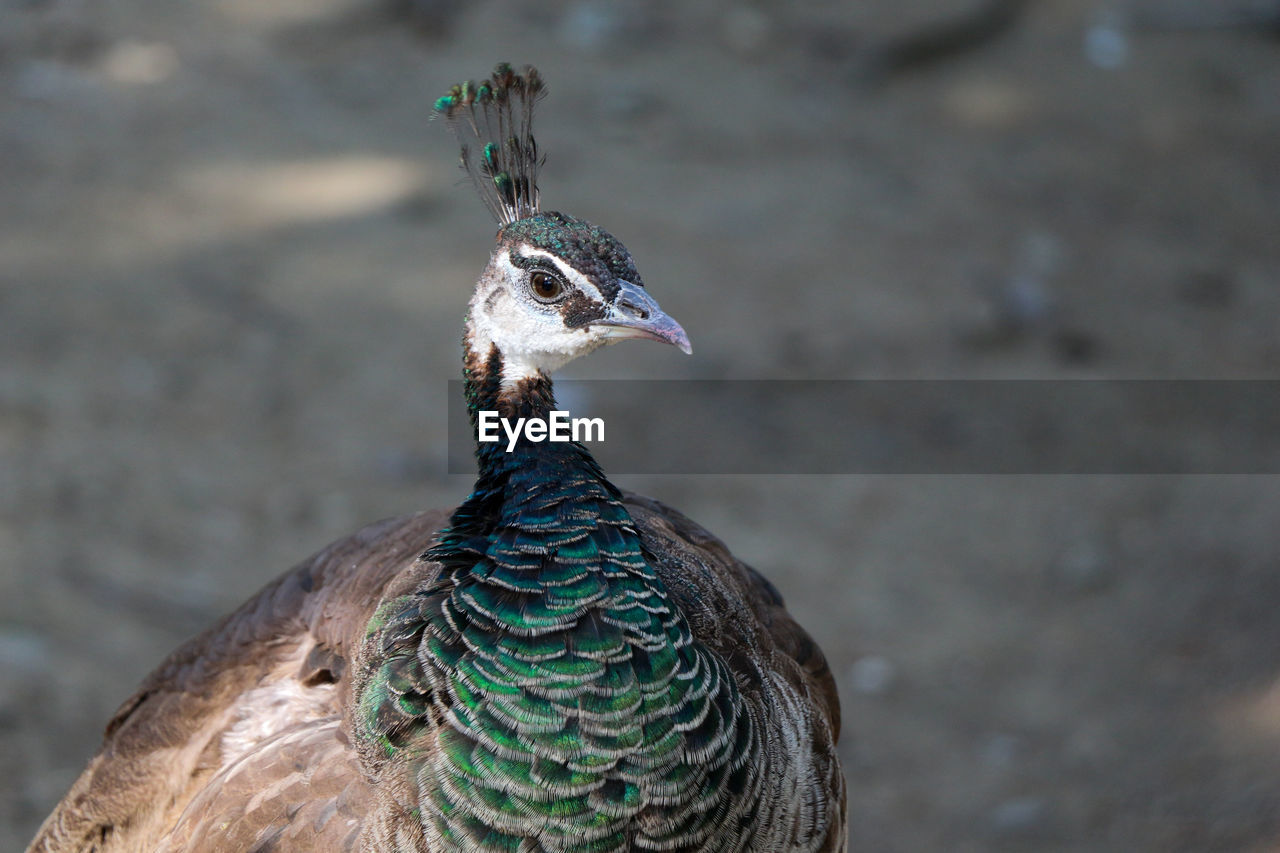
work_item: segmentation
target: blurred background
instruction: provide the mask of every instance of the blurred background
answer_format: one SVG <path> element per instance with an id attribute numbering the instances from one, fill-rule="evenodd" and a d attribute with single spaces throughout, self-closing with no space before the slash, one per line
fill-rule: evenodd
<path id="1" fill-rule="evenodd" d="M 496 60 L 538 64 L 551 88 L 539 120 L 545 206 L 597 221 L 628 244 L 653 294 L 691 333 L 694 357 L 640 344 L 614 348 L 573 367 L 574 377 L 679 379 L 1280 378 L 1280 7 L 1275 2 L 887 0 L 800 3 L 390 0 L 0 0 L 0 767 L 0 849 L 20 849 L 96 748 L 105 719 L 164 654 L 296 561 L 369 520 L 461 500 L 470 479 L 445 473 L 448 380 L 458 377 L 461 316 L 495 229 L 456 171 L 455 148 L 428 108 L 456 79 L 485 76 Z M 1280 841 L 1280 482 L 1268 476 L 970 476 L 670 477 L 618 478 L 687 512 L 774 580 L 829 656 L 842 691 L 853 844 L 860 851 L 1277 851 Z M 678 419 L 635 399 L 632 418 Z"/>

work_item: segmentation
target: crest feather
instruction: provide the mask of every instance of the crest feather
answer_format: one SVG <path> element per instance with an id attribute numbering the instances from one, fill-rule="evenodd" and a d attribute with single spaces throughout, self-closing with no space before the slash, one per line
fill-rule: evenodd
<path id="1" fill-rule="evenodd" d="M 434 113 L 444 118 L 461 146 L 461 165 L 488 209 L 502 226 L 539 213 L 539 194 L 536 178 L 544 157 L 540 155 L 532 133 L 533 106 L 545 93 L 545 87 L 537 68 L 526 66 L 523 73 L 516 73 L 508 63 L 499 63 L 491 76 L 479 83 L 468 81 L 457 84 L 435 102 Z"/>

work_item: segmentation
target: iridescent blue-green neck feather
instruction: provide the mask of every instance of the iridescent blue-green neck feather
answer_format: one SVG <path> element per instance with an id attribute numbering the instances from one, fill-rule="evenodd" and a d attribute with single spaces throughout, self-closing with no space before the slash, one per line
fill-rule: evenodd
<path id="1" fill-rule="evenodd" d="M 448 849 L 577 851 L 689 849 L 712 832 L 720 799 L 751 789 L 755 733 L 725 664 L 698 644 L 654 571 L 619 494 L 581 445 L 524 442 L 508 453 L 496 445 L 478 444 L 480 471 L 475 490 L 425 557 L 444 566 L 432 587 L 386 603 L 370 628 L 382 641 L 383 663 L 361 698 L 366 736 L 414 776 L 426 836 Z M 525 416 L 547 412 L 554 405 L 550 381 L 544 377 L 504 390 L 497 381 L 502 359 L 496 351 L 483 361 L 470 357 L 467 367 L 468 405 Z"/>

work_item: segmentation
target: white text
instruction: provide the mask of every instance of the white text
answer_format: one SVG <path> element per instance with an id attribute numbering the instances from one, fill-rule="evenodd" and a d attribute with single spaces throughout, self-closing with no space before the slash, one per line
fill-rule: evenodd
<path id="1" fill-rule="evenodd" d="M 497 411 L 481 410 L 478 414 L 478 438 L 479 442 L 496 443 L 500 441 L 499 426 L 507 438 L 506 452 L 513 451 L 522 432 L 528 441 L 536 443 L 544 441 L 568 442 L 604 441 L 604 424 L 602 418 L 570 418 L 567 411 L 552 411 L 548 418 L 517 418 L 513 424 L 511 420 L 500 416 Z"/>

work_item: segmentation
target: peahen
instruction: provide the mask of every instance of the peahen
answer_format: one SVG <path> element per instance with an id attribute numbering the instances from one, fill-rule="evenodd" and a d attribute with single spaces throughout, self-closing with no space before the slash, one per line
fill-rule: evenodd
<path id="1" fill-rule="evenodd" d="M 29 851 L 582 851 L 832 851 L 845 849 L 845 793 L 835 747 L 840 722 L 835 686 L 821 651 L 788 614 L 776 589 L 691 520 L 651 499 L 619 493 L 581 444 L 528 440 L 477 444 L 479 478 L 470 497 L 452 513 L 428 512 L 368 526 L 298 565 L 161 664 L 109 721 L 101 750 L 42 826 Z M 533 107 L 544 87 L 536 70 L 499 65 L 490 79 L 456 86 L 435 105 L 461 141 L 463 166 L 500 225 L 495 248 L 471 298 L 464 342 L 465 395 L 474 426 L 481 410 L 511 419 L 547 416 L 555 407 L 549 374 L 572 359 L 624 338 L 650 338 L 690 351 L 685 333 L 649 296 L 627 250 L 612 235 L 578 218 L 540 210 L 536 179 L 541 158 L 530 131 Z"/>

